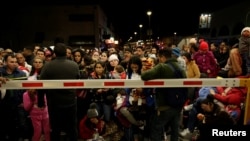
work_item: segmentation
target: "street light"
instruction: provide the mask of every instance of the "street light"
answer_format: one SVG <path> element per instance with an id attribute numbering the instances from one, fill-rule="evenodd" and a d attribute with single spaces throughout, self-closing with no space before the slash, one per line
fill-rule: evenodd
<path id="1" fill-rule="evenodd" d="M 142 38 L 142 29 L 143 25 L 141 24 L 139 25 L 140 31 L 140 41 Z"/>
<path id="2" fill-rule="evenodd" d="M 137 32 L 134 32 L 135 38 L 135 42 L 136 40 L 136 38 Z"/>
<path id="3" fill-rule="evenodd" d="M 152 12 L 151 11 L 147 11 L 147 15 L 149 16 L 149 29 L 151 25 L 150 24 L 151 20 L 150 22 L 150 17 L 152 14 Z"/>
<path id="4" fill-rule="evenodd" d="M 152 33 L 151 26 L 151 18 L 150 20 L 152 13 L 152 11 L 147 11 L 147 14 L 149 18 L 149 22 L 148 27 L 149 25 L 148 29 L 149 28 L 147 32 L 147 34 L 149 37 L 150 43 L 151 41 L 151 37 Z"/>
<path id="5" fill-rule="evenodd" d="M 177 39 L 176 38 L 177 32 L 174 32 L 174 41 L 173 42 L 175 46 L 176 44 Z"/>

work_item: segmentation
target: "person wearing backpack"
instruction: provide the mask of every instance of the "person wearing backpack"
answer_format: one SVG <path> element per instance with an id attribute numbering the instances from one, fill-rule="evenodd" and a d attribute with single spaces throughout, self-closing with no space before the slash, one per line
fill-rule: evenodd
<path id="1" fill-rule="evenodd" d="M 155 106 L 155 111 L 153 115 L 151 131 L 151 135 L 150 136 L 151 140 L 156 141 L 161 141 L 162 139 L 165 125 L 169 125 L 171 129 L 170 135 L 171 137 L 170 141 L 178 141 L 179 131 L 181 116 L 182 109 L 187 98 L 187 88 L 183 87 L 179 88 L 169 88 L 165 87 L 167 88 L 156 88 L 155 91 Z M 144 71 L 141 75 L 141 79 L 145 81 L 157 79 L 178 79 L 176 78 L 182 79 L 186 78 L 186 74 L 184 70 L 179 66 L 177 60 L 174 58 L 172 58 L 172 48 L 166 48 L 159 50 L 158 55 L 159 62 L 156 66 L 149 70 Z"/>

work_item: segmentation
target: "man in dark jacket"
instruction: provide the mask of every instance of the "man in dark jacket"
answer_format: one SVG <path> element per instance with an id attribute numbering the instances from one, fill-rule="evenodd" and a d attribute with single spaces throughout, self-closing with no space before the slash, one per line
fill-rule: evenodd
<path id="1" fill-rule="evenodd" d="M 0 120 L 0 141 L 4 140 L 16 141 L 20 138 L 27 139 L 31 138 L 27 121 L 28 121 L 28 113 L 24 110 L 23 105 L 23 94 L 26 90 L 16 89 L 18 90 L 8 89 L 1 89 L 0 94 L 0 115 L 1 113 Z M 16 56 L 12 53 L 9 53 L 4 56 L 5 64 L 4 66 L 0 68 L 0 72 L 1 78 L 2 83 L 5 83 L 7 79 L 14 80 L 21 80 L 26 79 L 26 74 L 18 68 L 17 60 Z"/>
<path id="2" fill-rule="evenodd" d="M 178 137 L 180 124 L 181 113 L 182 107 L 178 107 L 172 106 L 168 103 L 167 104 L 166 100 L 168 93 L 166 92 L 166 88 L 156 88 L 156 93 L 155 97 L 156 105 L 156 111 L 154 115 L 153 115 L 151 131 L 151 140 L 156 141 L 162 141 L 163 132 L 164 126 L 169 125 L 171 129 L 171 141 L 178 141 Z M 183 78 L 187 77 L 186 76 L 185 71 L 181 69 L 181 68 L 178 64 L 177 60 L 173 58 L 171 58 L 172 50 L 171 48 L 167 48 L 159 50 L 158 54 L 159 64 L 158 64 L 153 68 L 142 73 L 141 78 L 143 80 L 164 79 L 172 79 L 176 78 L 175 71 L 173 68 L 178 68 L 182 74 Z M 172 67 L 168 64 L 171 63 Z"/>
<path id="3" fill-rule="evenodd" d="M 56 141 L 60 140 L 60 135 L 61 131 L 62 131 L 66 132 L 67 136 L 68 136 L 70 141 L 77 141 L 77 111 L 76 94 L 76 90 L 74 89 L 51 89 L 46 91 L 47 97 L 50 122 L 52 131 L 51 134 L 51 139 L 52 141 Z M 61 43 L 57 43 L 54 48 L 54 52 L 56 56 L 56 58 L 50 62 L 46 63 L 41 72 L 40 77 L 41 80 L 58 80 L 75 79 L 79 79 L 79 69 L 78 65 L 74 62 L 67 59 L 66 56 L 66 50 L 67 46 L 65 44 Z M 39 95 L 41 94 L 40 92 Z"/>

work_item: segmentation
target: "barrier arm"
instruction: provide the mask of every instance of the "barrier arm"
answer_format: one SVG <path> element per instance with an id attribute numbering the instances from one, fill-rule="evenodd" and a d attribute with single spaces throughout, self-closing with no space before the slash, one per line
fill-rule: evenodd
<path id="1" fill-rule="evenodd" d="M 160 79 L 147 81 L 139 80 L 114 79 L 109 79 L 87 80 L 10 80 L 5 84 L 0 84 L 0 90 L 9 89 L 68 89 L 73 88 L 77 89 L 90 88 L 130 88 L 137 87 L 148 88 L 171 87 L 202 87 L 207 86 L 214 87 L 218 86 L 231 87 L 246 87 L 248 88 L 245 105 L 244 124 L 247 124 L 248 121 L 250 121 L 250 112 L 249 114 L 250 106 L 250 78 L 233 78 L 217 79 L 205 78 L 203 79 Z"/>

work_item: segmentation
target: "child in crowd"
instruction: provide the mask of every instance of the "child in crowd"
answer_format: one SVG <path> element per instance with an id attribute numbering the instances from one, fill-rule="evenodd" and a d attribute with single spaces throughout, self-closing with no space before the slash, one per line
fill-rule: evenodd
<path id="1" fill-rule="evenodd" d="M 111 71 L 111 74 L 112 78 L 117 79 L 126 79 L 126 73 L 124 67 L 121 65 L 117 65 L 116 67 L 115 65 L 114 71 Z"/>
<path id="2" fill-rule="evenodd" d="M 100 118 L 97 109 L 97 105 L 95 103 L 91 103 L 86 115 L 80 122 L 79 128 L 79 132 L 80 138 L 86 140 L 97 139 L 98 141 L 102 139 L 101 135 L 104 133 L 105 122 Z"/>
<path id="3" fill-rule="evenodd" d="M 233 96 L 235 97 L 230 97 L 229 101 L 228 99 L 228 103 L 229 104 L 225 105 L 225 109 L 234 120 L 236 124 L 239 122 L 241 115 L 241 98 L 237 95 Z"/>

